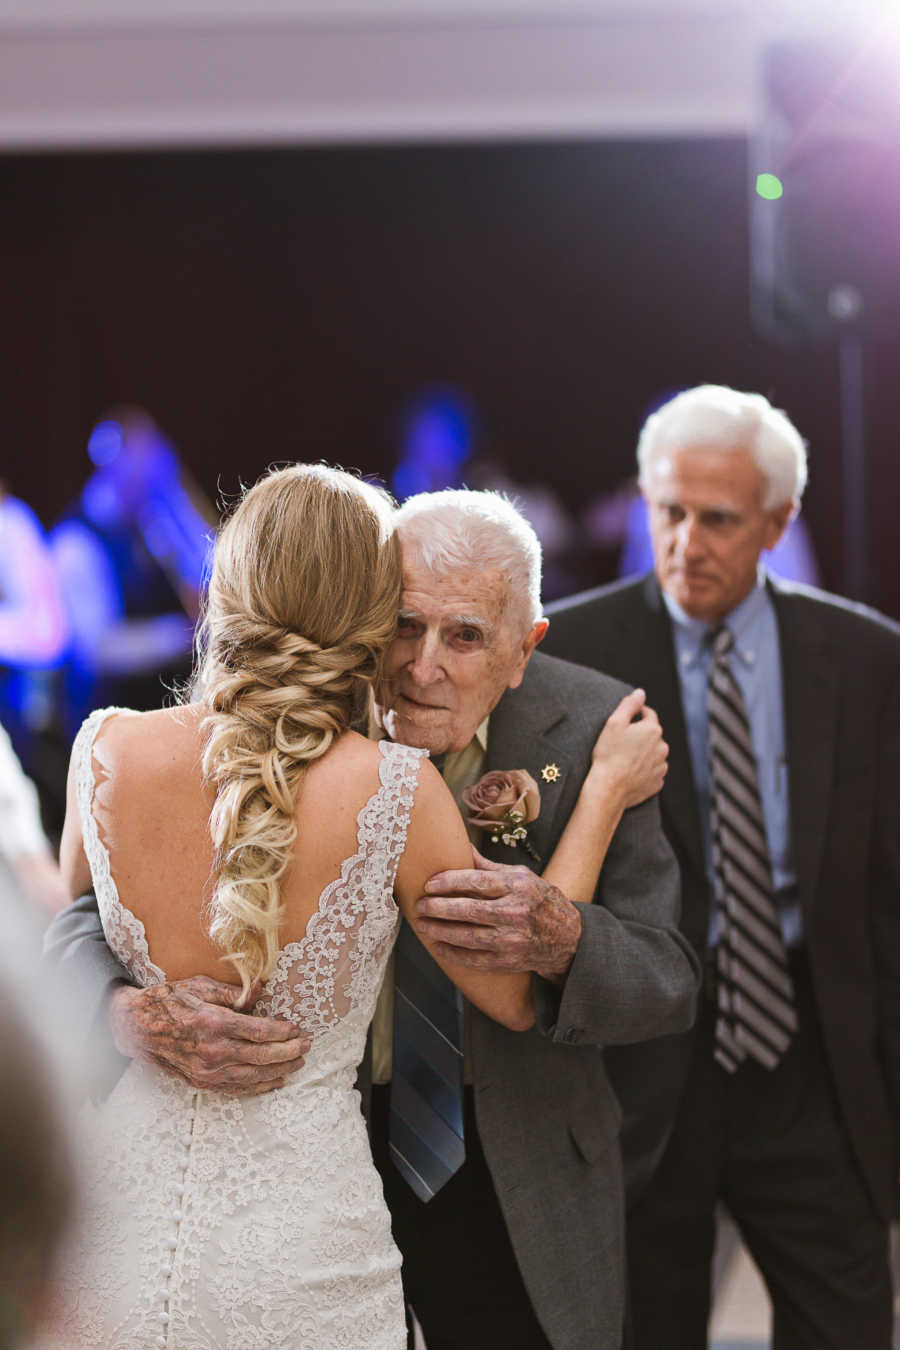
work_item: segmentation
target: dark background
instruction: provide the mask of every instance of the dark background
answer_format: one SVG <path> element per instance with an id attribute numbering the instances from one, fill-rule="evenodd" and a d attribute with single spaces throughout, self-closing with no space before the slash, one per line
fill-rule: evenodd
<path id="1" fill-rule="evenodd" d="M 785 350 L 751 326 L 747 142 L 738 137 L 718 139 L 0 155 L 0 330 L 5 378 L 5 436 L 0 475 L 49 525 L 74 496 L 90 468 L 84 449 L 91 423 L 111 403 L 132 400 L 151 410 L 210 497 L 249 481 L 271 461 L 318 458 L 388 476 L 397 458 L 398 419 L 405 401 L 426 383 L 445 382 L 468 391 L 480 415 L 482 448 L 503 460 L 520 480 L 546 479 L 573 511 L 631 474 L 636 433 L 650 405 L 666 391 L 708 380 L 763 392 L 786 410 L 810 443 L 811 477 L 805 507 L 827 586 L 841 591 L 844 571 L 840 477 L 840 407 L 835 340 Z M 895 450 L 900 394 L 900 338 L 888 312 L 866 337 L 871 602 L 900 617 L 900 573 L 895 542 L 900 471 Z M 612 558 L 595 556 L 578 579 L 588 585 L 611 576 Z"/>

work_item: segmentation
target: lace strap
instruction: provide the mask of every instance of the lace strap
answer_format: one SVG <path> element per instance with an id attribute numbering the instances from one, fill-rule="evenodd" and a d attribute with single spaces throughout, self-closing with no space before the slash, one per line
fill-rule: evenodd
<path id="1" fill-rule="evenodd" d="M 73 742 L 72 757 L 75 775 L 76 795 L 82 827 L 82 833 L 89 862 L 88 843 L 96 837 L 99 843 L 99 835 L 92 811 L 95 782 L 93 771 L 93 750 L 96 737 L 108 717 L 126 710 L 113 706 L 93 711 L 82 724 Z"/>
<path id="2" fill-rule="evenodd" d="M 404 847 L 420 764 L 427 752 L 384 741 L 380 742 L 379 785 L 357 814 L 356 853 L 342 861 L 340 875 L 324 887 L 301 940 L 284 944 L 255 1011 L 287 1017 L 319 1036 L 360 1008 L 367 1024 L 372 1015 L 388 957 L 400 920 L 393 894 L 394 878 Z"/>
<path id="3" fill-rule="evenodd" d="M 111 869 L 109 853 L 100 835 L 93 809 L 95 782 L 93 767 L 93 751 L 97 735 L 108 718 L 127 709 L 114 706 L 93 711 L 81 726 L 73 743 L 72 754 L 76 792 L 85 854 L 91 872 L 101 920 L 107 940 L 116 957 L 126 965 L 135 979 L 143 986 L 165 982 L 165 973 L 151 961 L 143 923 L 121 903 Z"/>
<path id="4" fill-rule="evenodd" d="M 360 816 L 358 839 L 361 848 L 364 830 L 370 811 L 377 816 L 382 812 L 382 798 L 386 797 L 391 802 L 392 814 L 391 828 L 385 841 L 387 857 L 387 880 L 391 886 L 404 849 L 421 763 L 428 755 L 429 751 L 383 740 L 378 743 L 382 757 L 379 768 L 379 776 L 382 789 L 370 802 Z"/>

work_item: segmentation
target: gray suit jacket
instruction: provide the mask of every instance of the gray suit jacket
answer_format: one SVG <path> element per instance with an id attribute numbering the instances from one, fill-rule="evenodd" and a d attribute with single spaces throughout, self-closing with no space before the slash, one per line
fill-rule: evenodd
<path id="1" fill-rule="evenodd" d="M 594 904 L 581 907 L 584 933 L 563 989 L 536 979 L 539 1025 L 529 1033 L 512 1033 L 472 1009 L 473 1080 L 479 1132 L 520 1268 L 538 1317 L 555 1350 L 596 1350 L 620 1345 L 623 1302 L 623 1184 L 618 1132 L 622 1116 L 605 1068 L 604 1048 L 684 1030 L 692 1024 L 699 969 L 686 941 L 677 934 L 679 891 L 676 864 L 662 831 L 656 798 L 626 812 L 610 846 Z M 548 860 L 575 805 L 598 732 L 627 689 L 615 680 L 537 653 L 533 656 L 520 689 L 506 693 L 491 716 L 486 769 L 526 768 L 541 786 L 541 813 L 529 832 L 537 851 Z M 486 850 L 497 861 L 529 862 L 501 843 Z M 557 783 L 544 784 L 540 769 L 554 762 L 562 773 Z"/>
<path id="2" fill-rule="evenodd" d="M 536 979 L 539 1025 L 528 1033 L 513 1033 L 472 1009 L 473 1078 L 479 1133 L 523 1276 L 538 1317 L 556 1350 L 620 1350 L 624 1296 L 623 1185 L 618 1134 L 621 1114 L 604 1065 L 604 1047 L 684 1030 L 692 1023 L 699 971 L 689 945 L 678 932 L 679 896 L 677 864 L 662 832 L 655 799 L 627 812 L 612 841 L 594 905 L 582 906 L 583 936 L 563 988 Z M 486 768 L 526 768 L 542 786 L 542 808 L 529 833 L 541 858 L 549 858 L 577 799 L 596 736 L 626 689 L 614 680 L 535 653 L 520 689 L 506 693 L 491 716 Z M 103 942 L 98 920 L 88 901 L 80 901 L 52 923 L 46 946 L 56 962 L 78 969 L 85 1020 L 101 1024 L 110 981 L 125 977 Z M 486 849 L 499 862 L 528 862 L 527 856 L 501 844 Z M 544 784 L 540 770 L 552 762 L 561 770 L 557 783 Z"/>

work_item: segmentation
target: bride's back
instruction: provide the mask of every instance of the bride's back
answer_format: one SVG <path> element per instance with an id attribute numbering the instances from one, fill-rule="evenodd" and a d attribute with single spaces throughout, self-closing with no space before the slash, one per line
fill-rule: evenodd
<path id="1" fill-rule="evenodd" d="M 201 974 L 229 982 L 237 977 L 208 933 L 214 853 L 209 822 L 216 794 L 202 772 L 204 706 L 193 704 L 150 713 L 121 712 L 105 721 L 94 743 L 94 813 L 100 836 L 109 853 L 111 873 L 121 902 L 144 924 L 151 960 L 173 980 Z M 357 815 L 378 787 L 380 754 L 376 745 L 348 731 L 321 757 L 309 765 L 301 779 L 295 807 L 296 837 L 289 866 L 281 884 L 282 921 L 279 930 L 279 945 L 300 940 L 326 886 L 340 875 L 341 865 L 357 848 Z"/>
<path id="2" fill-rule="evenodd" d="M 387 495 L 342 471 L 315 465 L 296 465 L 267 474 L 246 493 L 217 536 L 194 684 L 196 703 L 179 709 L 92 716 L 76 743 L 70 789 L 77 787 L 79 809 L 68 814 L 60 851 L 74 894 L 87 883 L 87 863 L 75 819 L 100 835 L 90 861 L 113 875 L 120 903 L 143 924 L 151 964 L 170 978 L 203 974 L 240 983 L 245 992 L 272 972 L 282 948 L 301 939 L 322 892 L 357 850 L 356 823 L 359 811 L 379 787 L 381 750 L 349 730 L 359 716 L 367 689 L 378 680 L 387 648 L 395 634 L 401 587 L 401 558 Z M 125 913 L 118 920 L 144 958 L 144 937 Z M 103 884 L 109 917 L 116 923 L 116 896 Z"/>
<path id="3" fill-rule="evenodd" d="M 100 1166 L 91 1173 L 92 1217 L 84 1241 L 87 1275 L 76 1264 L 63 1284 L 72 1309 L 66 1343 L 142 1350 L 249 1345 L 287 1350 L 298 1342 L 397 1350 L 406 1343 L 398 1257 L 353 1084 L 399 916 L 391 894 L 418 780 L 421 753 L 398 745 L 376 746 L 350 731 L 395 631 L 401 584 L 400 556 L 385 495 L 339 471 L 299 465 L 270 474 L 246 494 L 217 539 L 193 705 L 146 714 L 95 712 L 76 738 L 61 855 L 72 888 L 93 878 L 106 937 L 116 957 L 139 984 L 206 974 L 250 988 L 266 981 L 255 1011 L 287 1018 L 310 1033 L 311 1046 L 301 1069 L 280 1090 L 247 1097 L 202 1091 L 137 1059 L 87 1127 Z"/>

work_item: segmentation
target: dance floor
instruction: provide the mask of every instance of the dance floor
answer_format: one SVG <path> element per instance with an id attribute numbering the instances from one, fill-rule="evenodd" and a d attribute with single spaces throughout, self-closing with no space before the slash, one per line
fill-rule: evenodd
<path id="1" fill-rule="evenodd" d="M 716 1263 L 716 1293 L 711 1329 L 710 1350 L 769 1350 L 768 1334 L 770 1311 L 769 1299 L 760 1275 L 727 1217 L 721 1221 Z M 893 1350 L 900 1350 L 900 1230 L 894 1229 L 894 1275 L 897 1294 Z M 424 1339 L 417 1333 L 416 1350 L 427 1350 Z"/>
<path id="2" fill-rule="evenodd" d="M 720 1226 L 718 1276 L 711 1330 L 710 1350 L 769 1350 L 768 1334 L 770 1310 L 768 1295 L 758 1271 L 729 1221 L 725 1219 Z M 895 1319 L 893 1349 L 900 1350 L 900 1229 L 894 1228 L 894 1255 Z"/>
<path id="3" fill-rule="evenodd" d="M 711 1329 L 711 1350 L 769 1350 L 768 1334 L 770 1306 L 766 1290 L 758 1271 L 731 1225 L 727 1222 L 720 1225 L 718 1275 Z"/>

